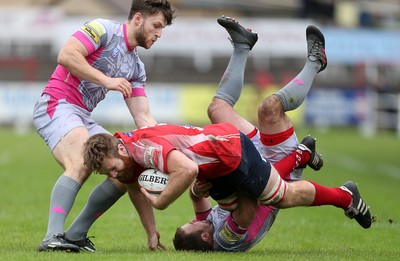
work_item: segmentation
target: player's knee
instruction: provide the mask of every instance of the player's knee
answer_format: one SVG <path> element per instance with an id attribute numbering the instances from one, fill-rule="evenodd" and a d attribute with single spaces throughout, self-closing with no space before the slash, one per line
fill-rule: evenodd
<path id="1" fill-rule="evenodd" d="M 231 109 L 231 107 L 226 101 L 216 98 L 214 98 L 211 103 L 208 107 L 207 112 L 209 118 L 212 122 L 217 121 L 222 117 L 223 117 L 226 112 L 227 109 Z"/>
<path id="2" fill-rule="evenodd" d="M 259 117 L 265 120 L 271 121 L 272 122 L 281 117 L 284 113 L 282 105 L 279 99 L 275 95 L 271 95 L 263 101 L 260 105 L 258 109 L 258 113 Z"/>
<path id="3" fill-rule="evenodd" d="M 214 102 L 215 98 L 212 103 L 208 106 L 207 113 L 209 118 L 212 120 L 215 114 L 215 113 L 217 110 L 218 105 Z"/>

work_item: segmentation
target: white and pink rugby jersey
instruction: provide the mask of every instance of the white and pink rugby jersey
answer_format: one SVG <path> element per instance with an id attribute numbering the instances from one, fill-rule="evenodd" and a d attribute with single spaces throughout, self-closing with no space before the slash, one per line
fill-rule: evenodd
<path id="1" fill-rule="evenodd" d="M 146 75 L 144 65 L 138 55 L 137 49 L 131 49 L 129 46 L 126 31 L 126 24 L 122 24 L 114 21 L 103 19 L 96 19 L 87 23 L 79 30 L 73 34 L 86 48 L 88 52 L 86 59 L 90 65 L 102 72 L 109 77 L 119 77 L 124 78 L 131 82 L 133 90 L 131 96 L 146 96 L 145 91 Z M 97 105 L 100 101 L 104 99 L 108 89 L 101 86 L 81 79 L 70 73 L 62 65 L 58 65 L 56 68 L 43 92 L 50 95 L 55 107 L 58 100 L 64 99 L 68 102 L 79 106 L 91 112 Z M 47 111 L 51 114 L 51 109 Z"/>

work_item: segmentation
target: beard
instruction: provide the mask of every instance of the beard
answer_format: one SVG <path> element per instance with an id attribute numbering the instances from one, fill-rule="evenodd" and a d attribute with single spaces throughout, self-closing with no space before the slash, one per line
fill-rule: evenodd
<path id="1" fill-rule="evenodd" d="M 142 25 L 137 29 L 139 30 L 135 32 L 135 36 L 138 46 L 140 46 L 146 49 L 148 49 L 151 47 L 147 44 L 144 30 L 144 23 L 142 23 Z"/>
<path id="2" fill-rule="evenodd" d="M 124 163 L 125 169 L 118 172 L 117 179 L 121 181 L 122 182 L 130 182 L 134 179 L 135 175 L 135 164 L 133 160 L 130 156 L 128 156 L 120 155 L 121 158 Z"/>

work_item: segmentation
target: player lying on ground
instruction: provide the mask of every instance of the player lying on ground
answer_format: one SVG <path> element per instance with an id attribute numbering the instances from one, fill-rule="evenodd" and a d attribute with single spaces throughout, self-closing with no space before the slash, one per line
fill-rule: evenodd
<path id="1" fill-rule="evenodd" d="M 283 178 L 288 181 L 301 179 L 302 164 L 295 159 L 309 159 L 309 166 L 318 171 L 322 165 L 322 160 L 315 151 L 315 140 L 310 137 L 305 137 L 299 146 L 291 120 L 284 112 L 298 108 L 305 98 L 317 73 L 325 69 L 327 64 L 324 47 L 325 43 L 322 33 L 315 26 L 309 26 L 306 31 L 308 58 L 303 69 L 291 82 L 278 92 L 264 100 L 259 108 L 258 119 L 259 131 L 249 122 L 235 112 L 233 107 L 239 98 L 242 90 L 245 66 L 249 52 L 257 40 L 254 33 L 244 28 L 230 18 L 223 17 L 217 20 L 221 25 L 227 29 L 231 37 L 234 49 L 230 62 L 222 79 L 216 94 L 209 108 L 209 117 L 213 123 L 224 122 L 230 122 L 252 139 L 260 154 L 274 164 Z M 196 219 L 178 228 L 174 237 L 174 246 L 178 250 L 229 251 L 247 251 L 261 240 L 270 229 L 279 210 L 275 207 L 258 204 L 242 194 L 238 197 L 238 208 L 231 213 L 217 205 L 212 210 L 210 202 L 206 197 L 212 185 L 210 182 L 202 182 L 196 181 L 191 188 L 190 195 L 196 215 Z M 355 204 L 352 200 L 356 202 L 362 201 L 354 183 L 348 182 L 341 188 L 343 192 L 350 190 L 357 196 L 349 197 L 346 202 L 349 211 Z M 293 160 L 294 165 L 301 168 L 295 168 L 290 171 L 290 175 L 285 175 L 285 170 L 293 166 L 286 161 L 276 162 L 293 151 L 299 151 Z M 249 219 L 249 212 L 256 213 L 256 219 Z M 326 191 L 336 190 L 315 185 Z M 364 227 L 368 227 L 370 222 L 360 224 Z"/>

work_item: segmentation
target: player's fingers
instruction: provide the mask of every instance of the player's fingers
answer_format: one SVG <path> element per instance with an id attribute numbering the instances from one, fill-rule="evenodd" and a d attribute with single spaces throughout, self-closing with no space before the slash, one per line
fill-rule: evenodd
<path id="1" fill-rule="evenodd" d="M 129 97 L 130 95 L 128 87 L 122 82 L 121 82 L 118 87 L 120 91 L 124 96 L 125 97 Z"/>
<path id="2" fill-rule="evenodd" d="M 130 98 L 130 96 L 132 92 L 132 87 L 130 83 L 128 83 L 130 82 L 124 79 L 124 89 L 126 90 L 128 98 L 129 96 Z"/>
<path id="3" fill-rule="evenodd" d="M 167 250 L 167 249 L 160 241 L 158 247 L 158 248 L 163 250 Z"/>

